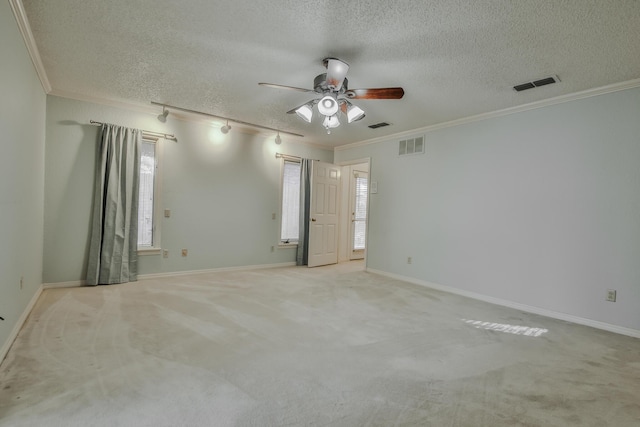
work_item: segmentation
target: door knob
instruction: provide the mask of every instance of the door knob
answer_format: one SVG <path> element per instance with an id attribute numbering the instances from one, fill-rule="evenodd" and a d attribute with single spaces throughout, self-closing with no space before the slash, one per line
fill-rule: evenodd
<path id="1" fill-rule="evenodd" d="M 311 219 L 312 222 L 316 222 L 316 219 L 314 218 Z"/>

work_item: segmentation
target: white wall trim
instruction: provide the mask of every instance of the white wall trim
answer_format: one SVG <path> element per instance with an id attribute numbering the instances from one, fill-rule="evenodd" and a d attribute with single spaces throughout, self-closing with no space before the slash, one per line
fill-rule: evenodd
<path id="1" fill-rule="evenodd" d="M 14 326 L 10 334 L 5 342 L 0 349 L 0 367 L 23 326 L 40 296 L 43 290 L 43 286 L 41 285 L 34 294 L 20 317 Z M 5 319 L 6 322 L 9 319 Z"/>
<path id="2" fill-rule="evenodd" d="M 111 99 L 89 95 L 57 89 L 52 89 L 49 95 L 50 95 L 73 100 L 118 108 L 144 113 L 156 115 L 160 111 L 160 107 L 145 103 L 139 103 L 122 99 Z M 175 113 L 171 115 L 175 117 Z"/>
<path id="3" fill-rule="evenodd" d="M 287 262 L 285 263 L 267 264 L 243 266 L 227 267 L 223 267 L 210 269 L 172 272 L 166 273 L 144 274 L 138 276 L 138 280 L 145 280 L 157 278 L 176 277 L 181 276 L 213 273 L 235 271 L 268 269 L 275 268 L 295 266 L 296 262 Z"/>
<path id="4" fill-rule="evenodd" d="M 32 32 L 21 0 L 8 0 L 17 23 L 20 32 L 22 36 L 31 59 L 42 86 L 46 94 L 50 93 L 52 89 L 45 70 Z"/>
<path id="5" fill-rule="evenodd" d="M 43 288 L 44 290 L 48 289 L 67 288 L 79 287 L 84 286 L 86 285 L 86 281 L 82 280 L 78 281 L 59 282 L 49 283 L 45 283 L 43 284 Z"/>
<path id="6" fill-rule="evenodd" d="M 369 268 L 365 268 L 366 271 L 372 273 L 441 291 L 450 293 L 510 308 L 543 316 L 587 326 L 623 335 L 640 338 L 640 330 L 614 325 L 594 320 L 532 306 L 492 297 L 481 294 L 452 287 L 383 271 Z"/>
<path id="7" fill-rule="evenodd" d="M 363 157 L 365 158 L 346 160 L 335 163 L 337 165 L 341 167 L 357 165 L 366 163 L 368 166 L 368 176 L 371 177 L 371 157 Z M 350 261 L 348 254 L 348 248 L 341 248 L 340 246 L 344 246 L 344 240 L 340 238 L 339 248 L 339 262 L 346 262 Z M 371 197 L 367 197 L 367 219 L 365 225 L 365 243 L 369 241 L 369 214 L 371 207 Z M 340 211 L 341 220 L 350 221 L 349 210 L 348 208 Z M 365 268 L 366 268 L 368 260 L 368 253 L 366 250 L 366 243 L 363 260 L 364 258 Z M 351 191 L 349 184 L 348 184 L 341 187 L 343 192 L 347 187 L 347 192 Z M 344 232 L 347 233 L 347 242 L 350 238 L 349 225 Z M 349 200 L 347 204 L 349 208 Z M 350 246 L 348 242 L 346 246 Z M 341 255 L 344 258 L 340 258 Z"/>
<path id="8" fill-rule="evenodd" d="M 640 87 L 640 78 L 596 88 L 590 89 L 556 97 L 542 100 L 522 105 L 480 114 L 420 128 L 380 137 L 335 147 L 333 152 L 346 150 L 358 147 L 364 146 L 401 139 L 419 133 L 426 133 L 446 128 L 499 117 L 507 115 L 531 110 L 586 98 Z"/>
<path id="9" fill-rule="evenodd" d="M 145 280 L 157 278 L 164 278 L 175 277 L 198 274 L 202 274 L 222 272 L 232 271 L 253 270 L 286 267 L 295 266 L 296 262 L 288 262 L 284 263 L 267 264 L 257 265 L 242 266 L 228 267 L 224 267 L 209 269 L 172 272 L 160 273 L 144 274 L 138 275 L 138 280 Z M 43 289 L 72 288 L 77 287 L 86 286 L 86 280 L 81 280 L 79 281 L 73 281 L 49 283 L 43 284 Z"/>

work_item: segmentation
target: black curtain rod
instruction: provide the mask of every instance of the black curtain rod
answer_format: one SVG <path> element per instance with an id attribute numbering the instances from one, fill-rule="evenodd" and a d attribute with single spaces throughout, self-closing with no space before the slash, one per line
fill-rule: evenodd
<path id="1" fill-rule="evenodd" d="M 169 134 L 150 131 L 144 130 L 142 130 L 143 134 L 146 134 L 150 136 L 161 137 L 172 140 L 177 141 L 177 139 L 174 134 Z M 97 121 L 91 120 L 90 119 L 90 124 L 98 126 L 105 124 L 105 123 Z"/>
<path id="2" fill-rule="evenodd" d="M 303 158 L 298 156 L 294 156 L 280 153 L 276 153 L 275 156 L 277 158 L 290 158 L 302 160 Z M 321 160 L 315 159 L 311 159 L 310 160 L 315 161 L 319 161 Z"/>

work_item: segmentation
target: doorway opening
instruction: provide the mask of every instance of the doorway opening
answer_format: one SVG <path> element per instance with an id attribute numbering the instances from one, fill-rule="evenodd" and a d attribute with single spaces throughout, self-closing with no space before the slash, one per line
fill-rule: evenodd
<path id="1" fill-rule="evenodd" d="M 356 161 L 341 163 L 341 198 L 340 221 L 339 262 L 364 260 L 361 265 L 366 268 L 367 239 L 369 203 L 369 183 L 370 159 L 360 159 Z"/>

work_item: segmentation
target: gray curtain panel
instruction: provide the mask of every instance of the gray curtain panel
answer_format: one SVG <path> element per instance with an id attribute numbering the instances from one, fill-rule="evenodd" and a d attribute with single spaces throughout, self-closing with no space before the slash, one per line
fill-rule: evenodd
<path id="1" fill-rule="evenodd" d="M 87 276 L 86 281 L 88 285 L 123 283 L 137 280 L 137 255 L 139 170 L 141 139 L 141 131 L 104 123 L 101 130 L 99 150 L 96 166 L 94 204 Z"/>
<path id="2" fill-rule="evenodd" d="M 311 180 L 312 164 L 313 160 L 309 159 L 301 159 L 300 196 L 300 209 L 299 214 L 300 218 L 299 229 L 299 237 L 296 258 L 296 266 L 308 265 L 309 235 L 310 204 L 311 200 Z"/>

